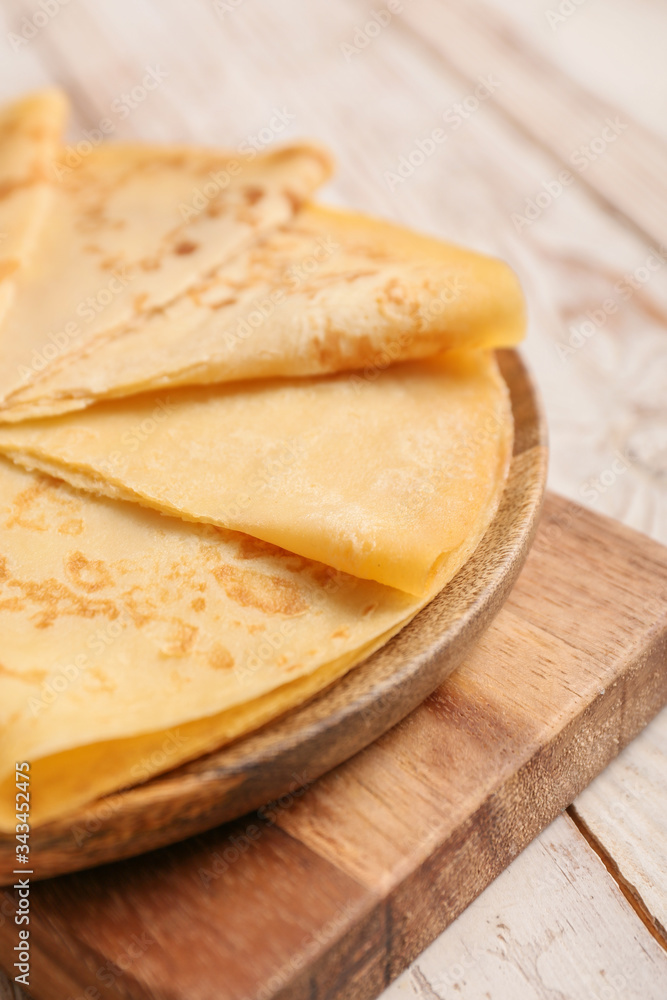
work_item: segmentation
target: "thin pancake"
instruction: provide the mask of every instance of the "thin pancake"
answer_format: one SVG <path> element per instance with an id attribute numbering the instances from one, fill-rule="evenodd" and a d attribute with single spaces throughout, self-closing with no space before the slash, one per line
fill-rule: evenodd
<path id="1" fill-rule="evenodd" d="M 16 397 L 0 413 L 3 420 L 18 420 L 76 409 L 105 398 L 128 395 L 160 387 L 277 376 L 310 375 L 366 367 L 377 370 L 396 360 L 425 357 L 444 350 L 512 346 L 523 337 L 525 322 L 523 298 L 515 275 L 504 263 L 364 216 L 311 205 L 260 243 L 233 258 L 166 308 L 122 329 L 51 366 L 48 375 Z"/>
<path id="2" fill-rule="evenodd" d="M 46 91 L 28 96 L 2 108 L 0 112 L 0 323 L 12 304 L 20 271 L 26 264 L 34 248 L 43 223 L 49 211 L 51 195 L 51 165 L 60 144 L 62 131 L 67 111 L 67 101 L 58 91 Z"/>
<path id="3" fill-rule="evenodd" d="M 330 161 L 320 149 L 305 145 L 278 149 L 250 160 L 212 150 L 109 144 L 94 149 L 56 183 L 53 204 L 32 261 L 19 282 L 15 305 L 0 328 L 0 398 L 11 401 L 29 393 L 68 357 L 126 323 L 166 304 L 217 266 L 290 217 L 305 198 L 330 175 Z"/>
<path id="4" fill-rule="evenodd" d="M 238 533 L 182 522 L 130 504 L 93 497 L 0 460 L 0 627 L 2 631 L 0 725 L 0 829 L 13 830 L 15 819 L 11 805 L 15 761 L 31 762 L 31 825 L 66 814 L 82 803 L 176 765 L 256 727 L 329 684 L 397 632 L 452 577 L 473 551 L 495 511 L 504 483 L 500 477 L 486 507 L 480 508 L 463 546 L 443 560 L 427 592 L 417 599 L 373 582 L 359 580 Z"/>
<path id="5" fill-rule="evenodd" d="M 166 513 L 243 532 L 358 577 L 374 580 L 419 596 L 428 586 L 441 556 L 461 546 L 503 475 L 512 425 L 508 392 L 490 352 L 395 364 L 383 372 L 346 374 L 319 378 L 237 383 L 227 386 L 199 387 L 101 404 L 81 413 L 0 428 L 0 450 L 19 463 L 56 475 L 79 487 L 151 506 Z"/>

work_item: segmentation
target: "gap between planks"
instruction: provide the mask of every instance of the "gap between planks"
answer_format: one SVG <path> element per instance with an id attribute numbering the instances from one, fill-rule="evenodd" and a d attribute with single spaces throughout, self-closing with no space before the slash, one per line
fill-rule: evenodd
<path id="1" fill-rule="evenodd" d="M 636 887 L 624 877 L 618 865 L 602 844 L 591 831 L 577 810 L 576 806 L 573 802 L 566 810 L 581 835 L 590 847 L 598 856 L 623 895 L 635 913 L 655 940 L 667 953 L 667 931 L 660 922 L 651 912 Z"/>

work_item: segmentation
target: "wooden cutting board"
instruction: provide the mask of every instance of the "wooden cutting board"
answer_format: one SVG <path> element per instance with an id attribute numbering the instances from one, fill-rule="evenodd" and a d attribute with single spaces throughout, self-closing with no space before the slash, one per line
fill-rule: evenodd
<path id="1" fill-rule="evenodd" d="M 645 537 L 557 497 L 549 496 L 533 549 L 506 605 L 459 669 L 413 713 L 368 748 L 311 785 L 307 770 L 293 776 L 292 791 L 268 808 L 177 845 L 127 861 L 34 884 L 31 890 L 31 992 L 37 1000 L 129 998 L 176 1000 L 359 1000 L 377 995 L 643 727 L 667 700 L 667 550 Z M 0 963 L 11 970 L 17 937 L 10 891 L 0 901 Z"/>

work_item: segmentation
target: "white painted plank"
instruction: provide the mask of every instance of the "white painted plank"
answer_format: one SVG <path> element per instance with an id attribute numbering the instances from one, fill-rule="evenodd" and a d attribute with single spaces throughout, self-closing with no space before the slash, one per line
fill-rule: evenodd
<path id="1" fill-rule="evenodd" d="M 662 716 L 649 726 L 637 740 L 579 796 L 575 803 L 576 811 L 596 839 L 602 844 L 617 866 L 622 876 L 663 929 L 667 940 L 667 853 L 664 849 L 667 826 L 667 726 Z"/>
<path id="2" fill-rule="evenodd" d="M 569 817 L 562 815 L 534 841 L 430 947 L 382 994 L 380 1000 L 444 1000 L 451 997 L 500 1000 L 665 1000 L 667 979 L 667 954 L 640 922 L 597 856 L 589 849 Z"/>
<path id="3" fill-rule="evenodd" d="M 551 60 L 572 81 L 595 95 L 599 100 L 613 104 L 618 111 L 637 121 L 663 140 L 667 140 L 667 90 L 665 86 L 665 42 L 667 38 L 667 5 L 651 0 L 536 0 L 527 5 L 523 0 L 484 0 L 487 5 L 511 22 L 512 30 L 526 40 L 531 49 Z"/>
<path id="4" fill-rule="evenodd" d="M 8 100 L 19 96 L 28 91 L 49 85 L 53 80 L 47 66 L 44 66 L 34 45 L 20 34 L 23 14 L 3 2 L 0 6 L 0 88 L 1 100 Z"/>
<path id="5" fill-rule="evenodd" d="M 449 0 L 445 5 L 433 0 L 408 0 L 403 19 L 460 74 L 470 82 L 491 73 L 500 83 L 495 99 L 505 112 L 602 196 L 608 204 L 642 229 L 650 239 L 667 244 L 667 145 L 626 112 L 620 117 L 616 105 L 573 83 L 551 60 L 534 51 L 506 16 L 476 0 Z"/>

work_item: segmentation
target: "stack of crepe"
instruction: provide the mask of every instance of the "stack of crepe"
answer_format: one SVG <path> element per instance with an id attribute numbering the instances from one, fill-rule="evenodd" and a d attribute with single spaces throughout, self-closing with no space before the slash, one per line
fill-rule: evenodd
<path id="1" fill-rule="evenodd" d="M 64 159 L 61 142 L 67 101 L 57 92 L 28 96 L 0 113 L 0 703 L 0 829 L 14 830 L 14 763 L 30 762 L 32 824 L 63 818 L 84 803 L 192 759 L 267 722 L 331 684 L 394 635 L 452 578 L 478 545 L 499 503 L 513 446 L 509 398 L 492 349 L 516 344 L 524 332 L 523 302 L 515 276 L 503 263 L 357 214 L 321 207 L 310 199 L 332 170 L 327 152 L 306 143 L 248 155 L 193 148 L 102 144 Z"/>

